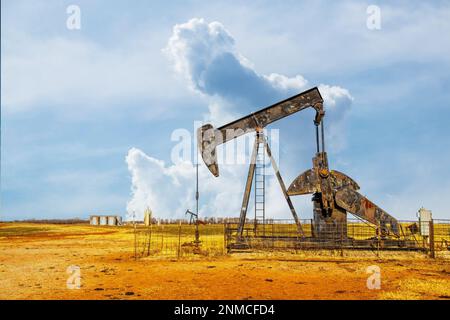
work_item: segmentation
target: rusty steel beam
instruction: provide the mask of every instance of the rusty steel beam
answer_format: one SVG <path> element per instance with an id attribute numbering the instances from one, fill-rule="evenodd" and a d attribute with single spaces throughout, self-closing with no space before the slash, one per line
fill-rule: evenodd
<path id="1" fill-rule="evenodd" d="M 258 153 L 260 140 L 260 136 L 261 135 L 257 134 L 254 144 L 247 178 L 241 207 L 239 224 L 237 232 L 239 237 L 242 238 L 244 228 L 245 224 L 248 205 L 251 189 L 252 184 L 254 176 L 256 162 L 256 158 Z"/>
<path id="2" fill-rule="evenodd" d="M 216 147 L 220 145 L 247 133 L 261 130 L 269 124 L 300 111 L 307 108 L 311 107 L 316 110 L 316 115 L 314 121 L 317 127 L 320 124 L 325 113 L 323 107 L 323 100 L 317 87 L 315 87 L 299 94 L 250 114 L 216 129 L 210 124 L 204 125 L 197 130 L 198 147 L 204 161 L 211 173 L 215 176 L 219 176 L 219 171 L 216 152 Z"/>
<path id="3" fill-rule="evenodd" d="M 380 231 L 382 235 L 386 235 L 392 233 L 397 236 L 399 236 L 399 228 L 397 220 L 365 197 L 350 188 L 345 188 L 337 190 L 335 196 L 336 204 L 340 207 L 353 214 L 371 223 L 380 227 Z"/>

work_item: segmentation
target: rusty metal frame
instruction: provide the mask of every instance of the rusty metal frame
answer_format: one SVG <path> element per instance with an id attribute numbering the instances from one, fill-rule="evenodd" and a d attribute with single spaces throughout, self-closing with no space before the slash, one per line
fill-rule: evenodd
<path id="1" fill-rule="evenodd" d="M 296 224 L 298 233 L 303 237 L 304 233 L 299 219 L 295 209 L 289 196 L 285 185 L 281 175 L 277 164 L 273 156 L 269 145 L 262 131 L 258 130 L 256 134 L 254 145 L 251 158 L 245 187 L 244 192 L 242 204 L 241 206 L 239 223 L 237 231 L 239 237 L 242 238 L 245 224 L 248 207 L 248 204 L 251 192 L 251 189 L 254 178 L 256 159 L 259 149 L 261 143 L 263 143 L 266 152 L 270 159 L 272 167 L 273 168 L 282 191 L 284 197 L 288 205 Z"/>
<path id="2" fill-rule="evenodd" d="M 253 182 L 256 162 L 256 157 L 258 152 L 259 146 L 259 142 L 260 138 L 258 133 L 255 140 L 249 167 L 249 170 L 244 191 L 243 199 L 241 207 L 239 224 L 238 229 L 238 233 L 241 238 L 242 236 L 245 223 L 249 200 L 251 192 L 251 187 Z"/>
<path id="3" fill-rule="evenodd" d="M 287 190 L 269 146 L 263 134 L 264 127 L 278 120 L 310 107 L 314 108 L 316 112 L 314 123 L 317 127 L 321 123 L 325 113 L 323 106 L 323 99 L 317 86 L 308 90 L 243 117 L 216 129 L 210 124 L 204 125 L 197 130 L 197 144 L 204 162 L 212 174 L 217 177 L 219 176 L 219 171 L 216 152 L 216 148 L 220 145 L 247 133 L 256 132 L 256 136 L 248 172 L 240 213 L 240 220 L 238 228 L 238 233 L 241 238 L 244 229 L 251 189 L 255 173 L 256 157 L 258 153 L 260 143 L 262 142 L 269 157 L 284 196 L 288 204 L 290 210 L 296 223 L 299 234 L 303 237 L 304 233 L 299 219 L 291 200 Z"/>

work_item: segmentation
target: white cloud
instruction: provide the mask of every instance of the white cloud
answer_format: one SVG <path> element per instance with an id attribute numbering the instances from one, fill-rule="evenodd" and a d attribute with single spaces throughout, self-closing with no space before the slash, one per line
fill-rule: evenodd
<path id="1" fill-rule="evenodd" d="M 273 87 L 279 90 L 291 91 L 292 90 L 297 90 L 301 88 L 305 88 L 307 84 L 307 80 L 300 75 L 296 75 L 295 77 L 290 78 L 286 76 L 279 74 L 275 73 L 271 73 L 271 74 L 267 76 L 266 75 L 262 76 L 273 85 Z"/>
<path id="2" fill-rule="evenodd" d="M 175 111 L 165 107 L 169 98 L 178 105 L 185 105 L 190 96 L 183 94 L 180 100 L 180 91 L 186 90 L 184 83 L 179 86 L 170 79 L 166 62 L 160 54 L 160 49 L 167 43 L 169 24 L 180 16 L 212 16 L 225 23 L 227 30 L 221 23 L 191 22 L 178 26 L 178 36 L 172 33 L 174 51 L 167 51 L 178 73 L 186 77 L 191 88 L 199 92 L 209 103 L 208 119 L 221 124 L 268 104 L 308 86 L 307 80 L 296 72 L 317 78 L 345 74 L 345 78 L 356 79 L 363 78 L 366 70 L 376 70 L 381 76 L 393 77 L 394 69 L 386 74 L 386 67 L 406 63 L 419 66 L 429 63 L 439 65 L 442 75 L 433 70 L 427 73 L 427 79 L 421 72 L 407 81 L 384 85 L 375 79 L 362 79 L 371 86 L 363 86 L 367 92 L 358 97 L 375 101 L 379 98 L 393 100 L 414 93 L 421 83 L 434 81 L 445 91 L 445 73 L 450 60 L 450 41 L 442 41 L 442 36 L 450 32 L 450 5 L 442 2 L 432 4 L 416 1 L 410 3 L 382 4 L 382 30 L 374 32 L 365 28 L 367 4 L 353 1 L 331 3 L 315 2 L 261 6 L 257 3 L 239 6 L 225 2 L 215 2 L 207 6 L 200 3 L 178 8 L 162 6 L 161 10 L 171 10 L 169 20 L 158 10 L 151 10 L 142 15 L 139 8 L 130 8 L 129 15 L 123 15 L 121 5 L 114 10 L 102 10 L 107 4 L 83 5 L 84 13 L 95 13 L 95 24 L 83 24 L 82 32 L 75 34 L 59 28 L 64 25 L 65 6 L 43 1 L 11 1 L 5 3 L 7 14 L 2 14 L 2 113 L 37 110 L 46 107 L 63 110 L 64 114 L 80 108 L 82 113 L 104 106 L 99 121 L 108 113 L 118 115 L 118 110 L 110 108 L 121 101 L 128 110 L 136 99 L 157 99 L 164 113 Z M 327 101 L 327 144 L 337 151 L 345 146 L 346 111 L 350 106 L 350 93 L 341 87 L 321 85 L 321 91 Z M 228 215 L 236 215 L 237 211 L 227 206 L 232 202 L 239 206 L 247 168 L 245 166 L 236 180 L 236 197 L 228 199 L 230 193 L 220 193 L 220 188 L 216 189 L 208 203 Z M 102 207 L 112 203 L 104 195 L 72 197 L 75 207 L 85 198 L 83 210 L 88 212 L 94 203 Z M 56 215 L 68 208 L 66 195 L 63 204 L 55 205 L 54 198 L 44 204 L 34 203 L 21 211 L 30 212 L 52 207 Z M 11 175 L 17 170 L 16 153 L 10 153 L 1 160 L 11 163 L 9 186 L 19 180 Z M 422 181 L 417 188 L 404 193 L 404 198 L 396 197 L 397 205 L 411 204 L 410 195 L 421 193 Z M 235 87 L 220 86 L 229 79 L 239 79 L 239 74 L 245 81 L 234 81 Z M 221 169 L 223 176 L 210 182 L 210 188 L 216 188 L 227 172 Z M 428 201 L 444 209 L 445 203 L 434 199 L 435 193 Z M 371 177 L 358 182 L 367 187 L 377 178 Z M 285 175 L 294 175 L 295 167 L 282 168 Z M 378 190 L 387 190 L 381 184 L 368 193 L 369 198 Z M 220 68 L 220 55 L 222 59 L 231 62 L 225 66 L 234 68 Z M 31 159 L 30 146 L 26 146 L 26 157 L 21 162 Z M 373 161 L 368 161 L 364 171 L 372 171 Z M 294 158 L 301 165 L 310 165 L 309 152 L 307 162 Z M 40 185 L 31 179 L 22 183 L 30 185 Z M 214 210 L 205 205 L 205 215 Z M 154 103 L 148 112 L 155 116 Z M 292 151 L 288 143 L 283 143 L 283 148 Z M 33 137 L 40 137 L 41 132 L 33 132 Z M 402 191 L 406 184 L 396 185 Z M 197 75 L 201 81 L 193 79 L 191 75 Z M 283 15 L 283 23 L 278 19 Z"/>
<path id="3" fill-rule="evenodd" d="M 306 89 L 308 82 L 302 75 L 290 77 L 275 73 L 267 75 L 258 74 L 253 68 L 251 62 L 244 58 L 235 48 L 235 40 L 220 22 L 207 23 L 204 19 L 195 18 L 183 24 L 175 25 L 167 46 L 164 50 L 173 64 L 175 71 L 186 79 L 191 89 L 209 99 L 209 113 L 206 117 L 216 123 L 223 123 L 247 112 L 249 108 L 261 107 Z M 148 205 L 157 216 L 179 217 L 189 208 L 193 208 L 195 173 L 194 167 L 190 163 L 182 162 L 167 166 L 161 161 L 147 155 L 140 150 L 134 148 L 129 151 L 126 161 L 132 176 L 132 198 L 128 204 L 128 212 L 141 216 Z M 221 177 L 215 179 L 204 167 L 200 174 L 202 201 L 201 212 L 203 216 L 236 216 L 239 212 L 247 169 L 247 165 L 220 165 Z M 336 86 L 320 85 L 329 117 L 336 124 L 343 120 L 353 99 L 347 89 Z M 271 217 L 289 217 L 289 211 L 277 181 L 272 177 L 267 179 L 267 191 L 270 196 L 269 207 Z M 248 215 L 251 218 L 253 205 L 250 200 Z M 223 150 L 219 150 L 219 160 Z M 336 135 L 341 131 L 335 130 Z"/>
<path id="4" fill-rule="evenodd" d="M 204 118 L 216 125 L 221 125 L 265 106 L 305 90 L 313 86 L 301 75 L 287 76 L 279 73 L 261 74 L 254 69 L 252 62 L 245 58 L 237 49 L 235 40 L 229 31 L 219 22 L 208 23 L 203 19 L 194 18 L 185 23 L 175 25 L 167 46 L 164 50 L 172 63 L 175 71 L 186 79 L 190 88 L 204 96 L 209 104 L 209 112 Z M 339 86 L 320 84 L 319 89 L 325 101 L 326 119 L 327 128 L 326 133 L 329 151 L 337 152 L 346 146 L 346 116 L 350 109 L 353 99 L 348 90 Z"/>
<path id="5" fill-rule="evenodd" d="M 138 217 L 142 215 L 147 205 L 157 214 L 171 217 L 174 213 L 172 204 L 179 200 L 179 196 L 173 188 L 179 187 L 179 177 L 176 176 L 177 168 L 182 168 L 182 166 L 173 167 L 166 168 L 164 162 L 148 156 L 139 149 L 134 148 L 130 149 L 126 158 L 127 165 L 132 177 L 132 197 L 127 206 L 127 211 L 130 218 L 135 213 Z"/>
<path id="6" fill-rule="evenodd" d="M 175 218 L 183 218 L 187 209 L 194 210 L 195 206 L 195 167 L 192 163 L 187 161 L 169 165 L 162 161 L 149 156 L 137 148 L 131 148 L 128 153 L 126 160 L 132 181 L 131 198 L 127 205 L 127 219 L 132 219 L 134 212 L 136 219 L 142 219 L 145 209 L 149 206 L 156 217 Z M 200 217 L 238 217 L 242 201 L 244 185 L 248 169 L 247 165 L 224 164 L 220 166 L 221 174 L 219 178 L 214 178 L 204 165 L 199 166 Z M 270 212 L 270 217 L 281 218 L 290 218 L 290 212 L 275 176 L 266 176 L 267 212 Z M 304 208 L 309 208 L 309 197 L 303 198 L 296 202 L 300 204 L 298 211 L 302 213 Z M 253 200 L 250 199 L 247 214 L 247 218 L 252 218 L 254 214 Z M 219 150 L 220 159 L 223 150 Z M 304 212 L 301 217 L 305 217 Z"/>
<path id="7" fill-rule="evenodd" d="M 325 102 L 326 112 L 325 120 L 327 129 L 326 134 L 327 145 L 335 152 L 341 150 L 346 147 L 346 129 L 347 125 L 346 118 L 350 110 L 353 99 L 348 90 L 337 86 L 320 85 L 319 90 Z"/>
<path id="8" fill-rule="evenodd" d="M 234 47 L 234 40 L 228 32 L 220 23 L 216 22 L 208 24 L 202 19 L 195 18 L 183 24 L 175 25 L 173 29 L 173 34 L 169 40 L 168 47 L 164 50 L 172 60 L 176 71 L 184 76 L 189 80 L 192 87 L 202 92 L 206 84 L 202 76 L 207 67 L 215 60 L 217 56 L 225 52 L 232 52 Z"/>
<path id="9" fill-rule="evenodd" d="M 162 161 L 149 156 L 137 148 L 131 148 L 128 153 L 126 160 L 132 179 L 132 197 L 127 206 L 128 218 L 131 219 L 134 211 L 137 218 L 142 218 L 144 210 L 148 207 L 152 209 L 153 213 L 159 217 L 181 218 L 187 209 L 193 210 L 195 206 L 195 168 L 191 162 L 186 161 L 171 165 L 167 165 Z M 237 204 L 241 195 L 240 190 L 242 170 L 225 166 L 220 167 L 224 174 L 220 179 L 215 179 L 203 165 L 199 169 L 201 201 L 201 216 L 233 216 L 238 208 Z"/>
<path id="10" fill-rule="evenodd" d="M 238 115 L 242 115 L 307 89 L 309 83 L 302 75 L 288 76 L 276 73 L 272 73 L 268 75 L 260 74 L 253 68 L 252 63 L 237 51 L 234 38 L 226 28 L 219 22 L 208 23 L 203 19 L 194 18 L 185 23 L 175 25 L 167 46 L 164 50 L 173 64 L 174 70 L 188 81 L 190 88 L 207 97 L 210 105 L 208 119 L 217 124 L 224 123 L 224 118 L 228 119 Z M 320 89 L 325 101 L 325 106 L 334 124 L 343 119 L 353 99 L 347 90 L 338 86 L 320 85 Z"/>
<path id="11" fill-rule="evenodd" d="M 170 70 L 159 50 L 158 44 L 150 33 L 134 35 L 134 42 L 130 39 L 119 46 L 107 46 L 86 37 L 77 37 L 68 32 L 41 38 L 19 31 L 8 31 L 1 35 L 4 46 L 2 50 L 2 106 L 6 112 L 18 112 L 48 108 L 70 111 L 77 109 L 85 111 L 104 109 L 110 112 L 113 107 L 122 106 L 128 109 L 136 102 L 145 102 L 156 116 L 164 110 L 162 105 L 167 104 L 185 94 L 187 90 L 173 82 L 170 76 L 163 77 Z M 153 38 L 152 41 L 142 41 L 143 37 Z"/>
<path id="12" fill-rule="evenodd" d="M 252 60 L 256 66 L 265 72 L 271 72 L 275 67 L 278 72 L 286 73 L 293 69 L 318 76 L 358 73 L 370 67 L 374 68 L 391 66 L 397 63 L 412 62 L 424 63 L 426 61 L 449 65 L 450 61 L 450 41 L 442 41 L 442 34 L 450 33 L 450 6 L 448 2 L 401 1 L 380 3 L 382 24 L 380 30 L 369 30 L 366 25 L 368 3 L 364 1 L 327 1 L 305 2 L 298 1 L 294 3 L 273 5 L 268 8 L 261 8 L 256 6 L 246 6 L 235 11 L 222 7 L 219 14 L 214 14 L 211 10 L 220 11 L 216 8 L 204 8 L 205 15 L 212 15 L 227 23 L 237 39 L 246 39 L 238 44 L 241 51 Z M 278 18 L 283 16 L 283 24 Z"/>

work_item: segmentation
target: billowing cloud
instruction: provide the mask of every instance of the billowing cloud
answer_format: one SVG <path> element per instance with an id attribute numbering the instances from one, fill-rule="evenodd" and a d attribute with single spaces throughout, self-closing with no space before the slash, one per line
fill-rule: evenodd
<path id="1" fill-rule="evenodd" d="M 53 108 L 53 110 L 81 109 L 85 112 L 123 106 L 129 110 L 131 100 L 134 106 L 144 100 L 147 104 L 152 101 L 152 111 L 155 115 L 161 113 L 158 101 L 167 102 L 180 97 L 181 93 L 169 76 L 164 77 L 169 68 L 163 63 L 165 58 L 158 54 L 159 48 L 153 42 L 147 43 L 139 39 L 144 35 L 133 36 L 140 40 L 126 42 L 117 47 L 109 47 L 85 37 L 73 38 L 67 35 L 46 37 L 42 39 L 20 32 L 5 31 L 6 45 L 2 50 L 2 88 L 2 106 L 7 112 L 16 113 L 43 108 Z M 163 75 L 155 77 L 155 74 Z"/>
<path id="2" fill-rule="evenodd" d="M 182 214 L 180 206 L 183 202 L 183 195 L 186 196 L 185 191 L 186 182 L 193 177 L 194 172 L 191 164 L 185 162 L 172 166 L 166 167 L 163 161 L 150 157 L 140 150 L 135 148 L 131 148 L 126 157 L 126 162 L 132 178 L 132 199 L 128 202 L 127 209 L 130 218 L 134 212 L 137 217 L 141 217 L 145 209 L 149 207 L 160 216 L 170 217 Z"/>
<path id="3" fill-rule="evenodd" d="M 217 22 L 208 23 L 203 19 L 194 18 L 185 23 L 175 25 L 167 46 L 164 51 L 172 62 L 176 72 L 184 77 L 192 89 L 204 95 L 210 99 L 210 108 L 209 119 L 214 122 L 223 122 L 222 116 L 227 118 L 227 114 L 244 114 L 300 92 L 308 88 L 308 82 L 301 74 L 290 77 L 282 74 L 272 73 L 268 75 L 260 74 L 253 68 L 252 63 L 237 51 L 234 38 L 221 23 Z M 347 90 L 338 86 L 320 85 L 320 90 L 323 95 L 327 110 L 334 119 L 343 118 L 353 99 Z"/>
<path id="4" fill-rule="evenodd" d="M 276 73 L 266 75 L 257 73 L 250 61 L 237 51 L 234 38 L 220 22 L 207 23 L 204 19 L 192 19 L 186 23 L 175 25 L 167 46 L 164 51 L 172 63 L 175 71 L 184 78 L 191 89 L 207 99 L 209 108 L 206 118 L 216 124 L 222 124 L 232 119 L 310 88 L 308 82 L 302 75 L 288 76 Z M 128 204 L 128 214 L 134 212 L 140 217 L 148 205 L 157 216 L 174 217 L 181 217 L 185 210 L 194 207 L 195 177 L 195 170 L 190 162 L 181 162 L 167 166 L 164 162 L 151 157 L 137 149 L 131 149 L 126 159 L 132 178 L 132 198 Z M 202 201 L 200 212 L 204 216 L 238 216 L 247 169 L 247 165 L 221 165 L 221 178 L 215 179 L 203 165 L 200 174 Z M 328 134 L 335 135 L 338 142 L 338 136 L 343 132 L 345 115 L 349 109 L 353 98 L 347 90 L 341 87 L 321 84 L 319 88 L 323 96 L 328 118 L 334 119 Z M 271 217 L 289 217 L 289 211 L 276 180 L 272 177 L 267 177 L 267 192 L 271 199 L 269 206 Z M 248 216 L 252 216 L 252 201 L 250 201 Z M 250 149 L 246 149 L 247 159 Z M 340 146 L 344 144 L 341 138 Z"/>
<path id="5" fill-rule="evenodd" d="M 143 217 L 144 210 L 149 207 L 157 217 L 182 218 L 187 209 L 194 210 L 195 206 L 195 167 L 191 162 L 181 161 L 176 164 L 168 165 L 162 161 L 149 156 L 137 148 L 131 148 L 126 157 L 126 161 L 132 180 L 132 197 L 127 206 L 128 219 L 132 219 L 133 213 L 138 219 Z M 200 210 L 202 216 L 233 216 L 239 207 L 243 185 L 241 177 L 246 169 L 242 166 L 238 167 L 233 166 L 222 166 L 223 178 L 216 180 L 204 166 L 199 167 L 199 190 L 201 195 Z"/>
<path id="6" fill-rule="evenodd" d="M 195 210 L 195 167 L 191 162 L 181 161 L 176 164 L 169 164 L 145 154 L 141 149 L 131 148 L 126 157 L 126 162 L 132 179 L 131 198 L 127 205 L 127 219 L 132 220 L 134 214 L 136 219 L 142 219 L 145 210 L 148 206 L 156 217 L 175 218 L 182 218 L 187 209 Z M 204 165 L 199 166 L 199 189 L 200 195 L 199 210 L 201 217 L 238 217 L 242 200 L 245 179 L 248 169 L 248 165 L 223 164 L 220 166 L 221 174 L 220 179 L 214 178 Z M 268 209 L 271 213 L 271 217 L 289 218 L 289 210 L 277 181 L 274 176 L 266 176 L 266 188 L 268 196 Z M 252 218 L 254 214 L 254 208 L 252 199 L 250 199 L 247 217 Z M 297 202 L 302 213 L 309 203 L 309 197 L 306 203 Z"/>
<path id="7" fill-rule="evenodd" d="M 226 100 L 235 106 L 248 107 L 253 108 L 281 98 L 282 92 L 294 87 L 304 86 L 306 82 L 302 77 L 291 79 L 281 75 L 274 74 L 267 76 L 259 75 L 245 58 L 236 51 L 235 40 L 220 22 L 207 23 L 202 19 L 192 19 L 186 23 L 174 25 L 173 32 L 165 52 L 173 63 L 174 69 L 180 74 L 185 77 L 192 89 L 211 98 Z M 230 104 L 226 104 L 230 112 L 235 111 Z M 217 102 L 212 102 L 212 106 L 217 106 Z"/>

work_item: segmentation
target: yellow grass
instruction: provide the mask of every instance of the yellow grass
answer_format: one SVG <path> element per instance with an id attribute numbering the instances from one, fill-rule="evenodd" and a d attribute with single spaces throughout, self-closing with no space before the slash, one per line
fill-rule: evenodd
<path id="1" fill-rule="evenodd" d="M 391 291 L 386 292 L 382 292 L 380 296 L 381 299 L 409 300 L 428 299 L 435 299 L 439 298 L 444 299 L 450 299 L 450 283 L 448 279 L 408 279 L 399 281 L 397 285 L 398 289 Z"/>
<path id="2" fill-rule="evenodd" d="M 259 252 L 217 256 L 213 253 L 193 255 L 187 253 L 178 260 L 172 251 L 168 259 L 156 254 L 148 258 L 134 260 L 134 231 L 132 226 L 117 227 L 80 225 L 63 225 L 2 223 L 0 230 L 0 299 L 419 299 L 448 299 L 450 283 L 450 272 L 448 260 L 432 260 L 419 253 L 381 252 L 379 258 L 372 252 L 366 252 L 345 250 L 342 257 L 338 251 Z M 206 234 L 202 248 L 214 247 L 219 248 L 223 241 L 221 226 L 200 226 Z M 381 271 L 381 290 L 369 290 L 366 286 L 367 266 L 378 265 Z M 178 226 L 164 226 L 164 232 L 154 225 L 155 249 L 158 243 L 157 236 L 165 233 L 165 242 L 178 247 Z M 74 265 L 81 267 L 82 285 L 80 290 L 71 290 L 66 287 L 68 277 L 67 268 Z M 186 233 L 181 232 L 180 239 L 182 244 L 193 240 L 191 233 L 193 226 L 186 226 Z M 139 227 L 139 231 L 145 231 L 145 227 Z"/>

